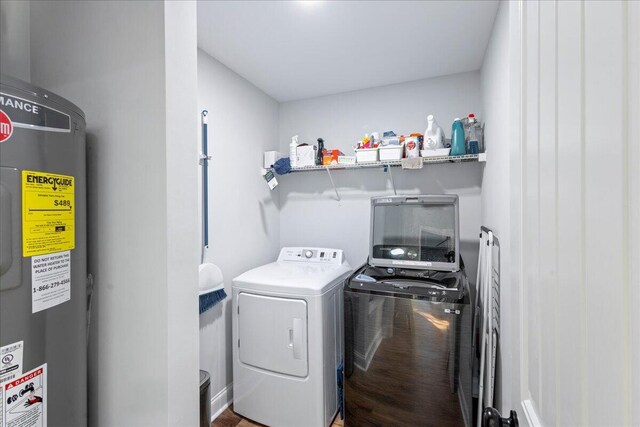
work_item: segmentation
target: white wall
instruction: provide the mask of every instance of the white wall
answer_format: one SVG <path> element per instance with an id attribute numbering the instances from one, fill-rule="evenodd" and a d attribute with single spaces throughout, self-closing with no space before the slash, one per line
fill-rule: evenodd
<path id="1" fill-rule="evenodd" d="M 89 351 L 89 424 L 99 426 L 196 425 L 198 421 L 197 286 L 197 246 L 196 152 L 195 35 L 189 28 L 195 28 L 195 5 L 189 2 L 170 4 L 159 2 L 31 2 L 31 67 L 33 82 L 66 97 L 84 110 L 87 118 L 89 269 L 97 278 Z"/>
<path id="2" fill-rule="evenodd" d="M 165 183 L 166 187 L 167 257 L 166 270 L 168 286 L 167 305 L 168 333 L 168 426 L 196 425 L 199 418 L 199 387 L 194 387 L 199 381 L 199 364 L 198 300 L 197 273 L 199 233 L 197 207 L 198 131 L 197 30 L 197 7 L 194 1 L 182 2 L 164 2 L 165 84 L 166 170 Z"/>
<path id="3" fill-rule="evenodd" d="M 208 124 L 209 154 L 213 156 L 209 166 L 209 241 L 210 249 L 207 259 L 221 267 L 225 280 L 225 288 L 229 298 L 200 316 L 200 366 L 211 373 L 211 391 L 213 400 L 213 414 L 231 399 L 232 369 L 231 325 L 231 291 L 232 279 L 247 270 L 275 260 L 279 250 L 279 230 L 278 195 L 270 191 L 260 173 L 263 151 L 278 149 L 278 103 L 203 51 L 198 50 L 198 98 L 199 110 L 208 109 Z"/>
<path id="4" fill-rule="evenodd" d="M 480 72 L 466 73 L 304 100 L 282 103 L 280 107 L 280 151 L 287 153 L 291 135 L 299 134 L 301 142 L 315 143 L 317 137 L 323 137 L 326 148 L 338 148 L 348 154 L 353 154 L 351 146 L 367 132 L 393 130 L 398 134 L 416 132 L 425 133 L 427 115 L 432 113 L 450 138 L 452 119 L 474 112 L 481 117 Z M 278 177 L 280 184 L 280 245 L 285 246 L 306 246 L 311 245 L 342 248 L 353 267 L 363 264 L 368 256 L 370 200 L 373 196 L 393 194 L 388 177 L 382 170 L 367 170 L 363 169 L 332 172 L 342 200 L 338 201 L 325 171 L 301 173 Z M 462 254 L 467 265 L 469 276 L 474 283 L 477 260 L 477 245 L 481 211 L 480 193 L 483 166 L 477 163 L 427 165 L 421 170 L 404 170 L 393 167 L 392 174 L 399 194 L 433 194 L 454 193 L 460 196 L 460 219 Z"/>
<path id="5" fill-rule="evenodd" d="M 28 1 L 16 0 L 3 0 L 0 4 L 0 72 L 23 80 L 28 82 L 30 79 L 30 6 Z"/>
<path id="6" fill-rule="evenodd" d="M 640 8 L 636 2 L 559 2 L 532 1 L 523 3 L 523 93 L 521 111 L 523 120 L 522 157 L 513 167 L 520 167 L 522 180 L 522 270 L 523 398 L 528 400 L 543 425 L 640 425 L 638 406 L 640 399 L 640 317 L 637 313 L 640 302 L 639 284 L 640 246 L 639 222 L 640 208 L 638 117 L 640 101 L 638 52 L 640 47 L 637 25 L 640 20 Z"/>
<path id="7" fill-rule="evenodd" d="M 511 409 L 516 409 L 519 405 L 519 325 L 513 320 L 519 318 L 518 308 L 519 282 L 511 278 L 518 273 L 512 253 L 512 204 L 514 191 L 519 203 L 519 188 L 513 174 L 519 173 L 518 169 L 511 166 L 515 146 L 512 131 L 517 124 L 518 116 L 514 113 L 513 100 L 517 93 L 517 85 L 514 91 L 512 58 L 513 54 L 513 22 L 510 18 L 517 6 L 509 2 L 501 2 L 495 21 L 481 71 L 482 98 L 485 124 L 485 139 L 490 142 L 491 157 L 484 169 L 482 192 L 482 223 L 493 231 L 495 236 L 499 239 L 500 251 L 500 267 L 501 289 L 500 295 L 501 323 L 496 384 L 495 406 L 506 417 Z"/>

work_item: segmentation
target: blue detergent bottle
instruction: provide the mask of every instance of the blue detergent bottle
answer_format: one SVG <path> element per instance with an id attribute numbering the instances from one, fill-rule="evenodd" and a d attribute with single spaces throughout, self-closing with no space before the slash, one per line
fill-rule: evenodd
<path id="1" fill-rule="evenodd" d="M 452 127 L 451 149 L 450 154 L 452 156 L 464 155 L 466 154 L 464 129 L 460 118 L 455 118 Z"/>

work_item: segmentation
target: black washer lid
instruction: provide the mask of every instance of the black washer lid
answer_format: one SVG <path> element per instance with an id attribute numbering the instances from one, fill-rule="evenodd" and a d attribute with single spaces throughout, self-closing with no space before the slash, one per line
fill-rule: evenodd
<path id="1" fill-rule="evenodd" d="M 201 370 L 200 371 L 200 389 L 201 393 L 203 391 L 209 386 L 210 382 L 210 375 L 207 371 Z"/>

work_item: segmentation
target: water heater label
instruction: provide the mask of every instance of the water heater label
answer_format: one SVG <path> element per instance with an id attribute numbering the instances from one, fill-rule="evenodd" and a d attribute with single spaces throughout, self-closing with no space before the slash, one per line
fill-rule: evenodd
<path id="1" fill-rule="evenodd" d="M 0 107 L 9 116 L 15 127 L 25 128 L 57 132 L 70 132 L 70 116 L 52 108 L 8 94 L 0 93 Z"/>
<path id="2" fill-rule="evenodd" d="M 71 286 L 71 264 L 70 250 L 57 253 L 49 254 L 32 257 L 32 314 L 55 306 L 70 300 Z"/>
<path id="3" fill-rule="evenodd" d="M 16 379 L 2 384 L 2 402 L 0 402 L 2 413 L 0 425 L 4 427 L 46 427 L 47 423 L 47 365 L 46 363 L 30 371 Z"/>
<path id="4" fill-rule="evenodd" d="M 74 249 L 75 241 L 75 178 L 71 176 L 32 171 L 22 171 L 22 221 L 23 253 L 24 257 L 54 253 Z"/>
<path id="5" fill-rule="evenodd" d="M 0 142 L 4 142 L 10 138 L 13 132 L 13 124 L 11 120 L 8 116 L 4 111 L 0 109 Z"/>
<path id="6" fill-rule="evenodd" d="M 23 341 L 20 341 L 0 348 L 0 383 L 12 380 L 22 375 L 23 347 Z"/>

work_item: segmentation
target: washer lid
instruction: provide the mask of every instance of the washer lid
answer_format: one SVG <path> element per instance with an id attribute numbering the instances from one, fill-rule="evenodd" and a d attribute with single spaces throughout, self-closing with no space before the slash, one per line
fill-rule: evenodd
<path id="1" fill-rule="evenodd" d="M 352 270 L 348 263 L 344 262 L 340 265 L 333 265 L 299 262 L 277 261 L 248 271 L 233 279 L 233 286 L 245 289 L 257 290 L 298 295 L 320 295 L 326 292 L 338 282 L 342 281 L 348 277 Z"/>

